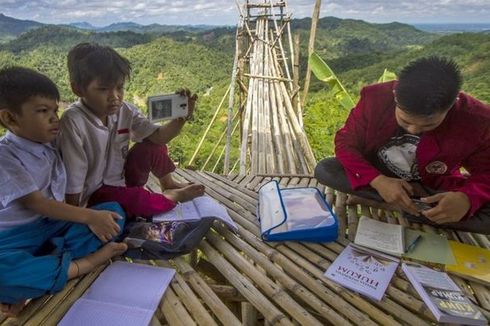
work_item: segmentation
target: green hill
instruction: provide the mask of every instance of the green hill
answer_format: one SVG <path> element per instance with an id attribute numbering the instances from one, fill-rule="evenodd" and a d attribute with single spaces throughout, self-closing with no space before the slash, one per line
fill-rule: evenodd
<path id="1" fill-rule="evenodd" d="M 0 12 L 0 43 L 9 41 L 16 38 L 20 34 L 29 30 L 37 28 L 43 25 L 41 23 L 29 20 L 21 20 L 6 16 Z"/>
<path id="2" fill-rule="evenodd" d="M 156 36 L 151 34 L 141 34 L 133 32 L 120 32 L 97 33 L 92 31 L 76 29 L 72 27 L 52 25 L 46 25 L 33 30 L 28 31 L 22 34 L 17 38 L 0 46 L 0 50 L 8 51 L 13 53 L 28 52 L 40 47 L 55 47 L 60 49 L 67 50 L 79 43 L 84 42 L 96 42 L 118 48 L 127 48 L 139 44 L 146 43 L 156 38 Z"/>

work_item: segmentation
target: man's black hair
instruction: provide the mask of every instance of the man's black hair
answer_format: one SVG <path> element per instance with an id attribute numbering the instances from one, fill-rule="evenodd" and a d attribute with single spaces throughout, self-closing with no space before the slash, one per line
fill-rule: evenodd
<path id="1" fill-rule="evenodd" d="M 97 79 L 104 84 L 113 85 L 122 80 L 129 80 L 131 69 L 129 61 L 118 53 L 112 48 L 107 46 L 103 46 L 96 43 L 80 43 L 71 49 L 68 54 L 68 66 L 70 81 L 84 90 L 92 81 Z"/>
<path id="2" fill-rule="evenodd" d="M 457 65 L 453 60 L 442 57 L 432 56 L 419 59 L 411 62 L 403 68 L 399 76 L 397 86 L 395 87 L 396 99 L 398 106 L 404 111 L 410 114 L 419 115 L 429 115 L 442 112 L 450 108 L 456 99 L 461 87 L 462 81 L 462 77 Z"/>
<path id="3" fill-rule="evenodd" d="M 0 72 L 0 109 L 7 109 L 14 113 L 21 114 L 21 106 L 33 96 L 39 96 L 60 101 L 60 94 L 55 84 L 46 76 L 38 72 L 28 68 L 14 66 L 1 69 Z"/>

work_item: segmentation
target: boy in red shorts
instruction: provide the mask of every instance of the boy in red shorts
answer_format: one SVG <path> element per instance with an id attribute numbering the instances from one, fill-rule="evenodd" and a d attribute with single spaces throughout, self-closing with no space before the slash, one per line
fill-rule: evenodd
<path id="1" fill-rule="evenodd" d="M 204 194 L 204 186 L 196 184 L 182 184 L 175 181 L 170 173 L 176 169 L 168 154 L 166 144 L 179 134 L 186 120 L 181 118 L 173 120 L 162 126 L 155 125 L 142 115 L 136 107 L 124 101 L 124 86 L 130 75 L 131 68 L 129 62 L 112 48 L 92 43 L 83 43 L 74 47 L 68 54 L 68 66 L 72 91 L 81 98 L 69 107 L 61 118 L 59 144 L 66 167 L 68 177 L 67 190 L 67 202 L 77 205 L 92 205 L 100 202 L 115 201 L 122 205 L 129 218 L 136 216 L 149 217 L 155 214 L 167 211 L 175 207 L 176 202 L 185 201 Z M 163 190 L 163 194 L 149 192 L 144 187 L 151 172 L 159 179 Z M 189 116 L 192 115 L 197 96 L 186 90 L 181 93 L 189 97 Z M 135 145 L 129 150 L 129 140 L 136 141 Z"/>

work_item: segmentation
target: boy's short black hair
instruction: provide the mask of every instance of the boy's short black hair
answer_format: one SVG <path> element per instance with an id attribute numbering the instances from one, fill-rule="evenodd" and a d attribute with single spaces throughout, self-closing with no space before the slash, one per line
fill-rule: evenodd
<path id="1" fill-rule="evenodd" d="M 395 88 L 397 105 L 404 111 L 411 114 L 420 115 L 429 115 L 442 112 L 450 108 L 456 99 L 461 87 L 462 81 L 462 77 L 459 69 L 457 65 L 453 60 L 442 57 L 432 56 L 414 60 L 404 67 L 399 75 L 397 86 Z"/>
<path id="2" fill-rule="evenodd" d="M 122 79 L 129 80 L 131 69 L 129 61 L 118 53 L 112 48 L 107 46 L 103 46 L 96 43 L 80 43 L 71 49 L 68 54 L 68 66 L 70 81 L 84 90 L 93 80 L 99 79 L 102 83 L 106 83 L 111 85 L 115 84 Z"/>
<path id="3" fill-rule="evenodd" d="M 46 76 L 32 69 L 16 66 L 0 69 L 0 109 L 7 109 L 14 113 L 21 114 L 21 106 L 33 96 L 39 96 L 60 101 L 60 94 L 55 84 Z"/>

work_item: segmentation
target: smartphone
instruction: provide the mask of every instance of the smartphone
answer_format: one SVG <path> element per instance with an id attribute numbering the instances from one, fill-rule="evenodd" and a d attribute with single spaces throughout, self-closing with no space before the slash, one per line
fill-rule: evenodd
<path id="1" fill-rule="evenodd" d="M 171 120 L 183 117 L 187 117 L 188 113 L 188 100 L 187 96 L 173 93 L 175 94 L 171 94 L 152 96 L 148 97 L 148 105 L 149 119 L 153 122 L 165 120 Z"/>
<path id="2" fill-rule="evenodd" d="M 412 198 L 412 202 L 414 203 L 417 208 L 418 211 L 423 211 L 428 210 L 434 207 L 434 206 L 428 203 L 426 203 L 420 200 L 421 199 L 416 199 Z"/>

